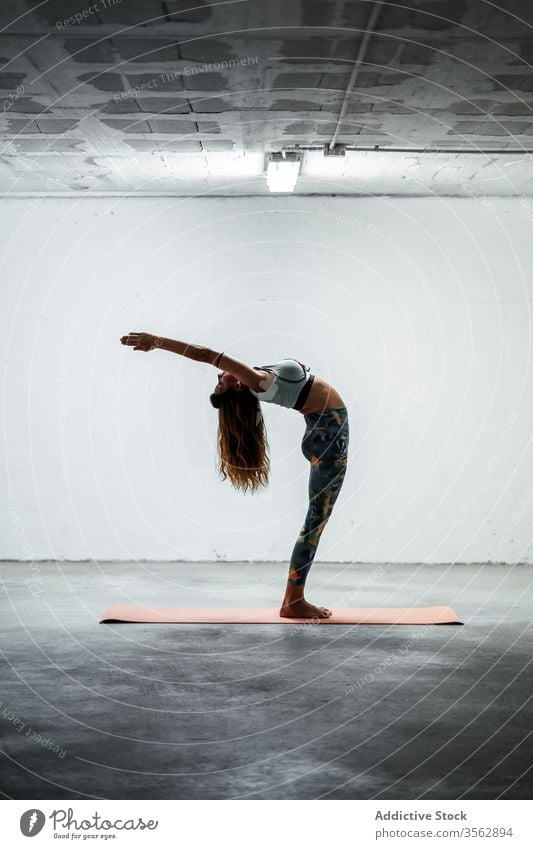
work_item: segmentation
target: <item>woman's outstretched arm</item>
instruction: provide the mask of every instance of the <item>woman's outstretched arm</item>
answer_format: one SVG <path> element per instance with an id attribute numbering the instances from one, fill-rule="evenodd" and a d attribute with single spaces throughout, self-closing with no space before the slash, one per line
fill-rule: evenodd
<path id="1" fill-rule="evenodd" d="M 244 384 L 256 391 L 263 391 L 268 385 L 265 381 L 269 376 L 265 371 L 255 369 L 240 361 L 228 356 L 222 352 L 215 351 L 204 346 L 193 345 L 177 340 L 157 336 L 147 333 L 137 333 L 133 332 L 120 338 L 122 344 L 133 346 L 135 350 L 148 351 L 159 348 L 187 357 L 196 361 L 210 364 L 230 372 Z"/>
<path id="2" fill-rule="evenodd" d="M 160 348 L 197 361 L 214 364 L 220 353 L 206 347 L 187 343 L 181 341 L 142 332 L 133 332 L 120 338 L 121 343 L 125 345 L 133 346 L 135 350 L 141 350 L 147 352 L 156 348 Z"/>

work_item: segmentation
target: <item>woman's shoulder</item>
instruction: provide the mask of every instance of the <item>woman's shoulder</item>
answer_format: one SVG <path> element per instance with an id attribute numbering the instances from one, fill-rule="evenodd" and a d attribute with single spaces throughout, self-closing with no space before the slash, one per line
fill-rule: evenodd
<path id="1" fill-rule="evenodd" d="M 264 392 L 270 388 L 275 381 L 277 377 L 277 372 L 272 369 L 272 366 L 253 366 L 254 371 L 256 371 L 260 376 L 260 386 L 259 393 Z"/>
<path id="2" fill-rule="evenodd" d="M 305 366 L 297 360 L 292 358 L 285 358 L 270 364 L 265 364 L 253 367 L 255 371 L 259 372 L 264 376 L 265 384 L 267 388 L 278 379 L 296 383 L 301 381 L 308 376 L 309 368 Z"/>

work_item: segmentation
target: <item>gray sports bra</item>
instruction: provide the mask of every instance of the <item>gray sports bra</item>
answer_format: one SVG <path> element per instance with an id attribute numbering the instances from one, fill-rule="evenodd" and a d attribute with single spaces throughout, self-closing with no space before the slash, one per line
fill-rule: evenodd
<path id="1" fill-rule="evenodd" d="M 310 372 L 309 366 L 305 367 L 294 358 L 286 358 L 272 364 L 253 367 L 270 371 L 275 375 L 272 385 L 264 391 L 257 392 L 251 389 L 249 390 L 261 401 L 269 402 L 288 408 L 299 409 L 303 406 L 311 388 L 314 377 Z"/>

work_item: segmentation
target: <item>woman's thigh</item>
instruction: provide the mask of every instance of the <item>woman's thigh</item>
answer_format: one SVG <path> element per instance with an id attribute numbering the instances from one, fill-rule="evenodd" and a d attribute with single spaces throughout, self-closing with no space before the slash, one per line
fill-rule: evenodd
<path id="1" fill-rule="evenodd" d="M 346 467 L 349 442 L 349 426 L 347 418 L 342 420 L 340 424 L 334 419 L 328 419 L 325 423 L 317 424 L 312 421 L 308 422 L 302 441 L 301 447 L 304 455 L 310 462 L 313 470 L 323 470 L 328 475 L 337 468 Z"/>

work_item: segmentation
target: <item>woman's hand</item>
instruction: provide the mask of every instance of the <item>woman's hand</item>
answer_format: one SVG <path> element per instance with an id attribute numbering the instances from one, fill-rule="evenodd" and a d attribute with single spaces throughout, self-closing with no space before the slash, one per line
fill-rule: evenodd
<path id="1" fill-rule="evenodd" d="M 121 343 L 125 345 L 133 346 L 135 350 L 140 350 L 147 352 L 161 345 L 161 338 L 148 333 L 140 332 L 142 333 L 131 333 L 120 338 Z"/>

